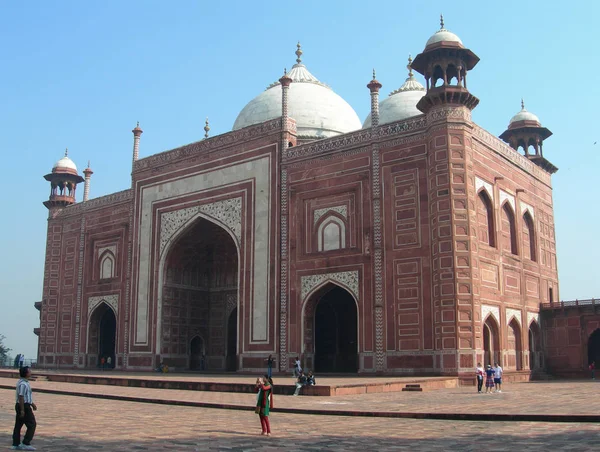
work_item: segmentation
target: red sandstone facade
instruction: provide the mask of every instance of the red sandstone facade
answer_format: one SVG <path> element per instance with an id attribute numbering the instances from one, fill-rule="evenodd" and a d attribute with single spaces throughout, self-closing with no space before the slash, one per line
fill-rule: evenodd
<path id="1" fill-rule="evenodd" d="M 287 115 L 286 78 L 282 78 L 282 117 L 137 160 L 141 128 L 134 129 L 134 159 L 131 189 L 98 199 L 50 205 L 43 293 L 40 318 L 38 362 L 41 367 L 95 368 L 101 357 L 111 356 L 114 367 L 126 370 L 151 370 L 163 362 L 178 369 L 261 371 L 269 354 L 276 357 L 278 370 L 286 372 L 297 355 L 307 368 L 320 371 L 471 376 L 477 362 L 500 362 L 508 371 L 544 368 L 543 341 L 539 316 L 540 304 L 559 299 L 552 198 L 551 173 L 556 170 L 541 154 L 523 155 L 516 150 L 523 140 L 507 145 L 472 122 L 471 111 L 479 101 L 466 89 L 466 75 L 479 59 L 460 44 L 442 41 L 426 48 L 412 66 L 426 76 L 428 92 L 418 106 L 425 114 L 385 125 L 377 124 L 379 83 L 371 82 L 373 126 L 331 138 L 308 142 L 298 137 L 295 120 Z M 533 136 L 540 125 L 518 120 L 515 127 L 525 136 Z"/>

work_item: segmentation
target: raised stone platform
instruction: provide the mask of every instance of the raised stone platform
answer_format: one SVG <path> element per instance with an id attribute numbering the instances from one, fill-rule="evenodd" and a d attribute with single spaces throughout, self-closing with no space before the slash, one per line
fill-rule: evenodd
<path id="1" fill-rule="evenodd" d="M 254 391 L 256 375 L 179 373 L 158 374 L 134 374 L 116 371 L 94 372 L 68 372 L 34 370 L 34 378 L 52 382 L 162 389 L 217 392 L 249 393 Z M 306 396 L 341 396 L 404 391 L 407 387 L 419 386 L 423 390 L 432 390 L 458 387 L 459 381 L 457 377 L 368 377 L 346 376 L 317 376 L 318 385 L 302 387 L 302 394 Z M 295 388 L 295 379 L 290 376 L 274 376 L 275 394 L 291 395 Z M 0 378 L 18 378 L 18 370 L 0 370 Z"/>

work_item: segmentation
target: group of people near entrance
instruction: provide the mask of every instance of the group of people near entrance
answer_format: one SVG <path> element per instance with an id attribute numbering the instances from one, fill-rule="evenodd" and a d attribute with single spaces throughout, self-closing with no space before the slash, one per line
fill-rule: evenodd
<path id="1" fill-rule="evenodd" d="M 485 377 L 485 393 L 490 393 L 495 392 L 502 393 L 502 381 L 503 369 L 496 361 L 493 368 L 489 363 L 484 370 L 480 363 L 477 364 L 476 373 L 478 393 L 482 393 L 482 390 Z"/>

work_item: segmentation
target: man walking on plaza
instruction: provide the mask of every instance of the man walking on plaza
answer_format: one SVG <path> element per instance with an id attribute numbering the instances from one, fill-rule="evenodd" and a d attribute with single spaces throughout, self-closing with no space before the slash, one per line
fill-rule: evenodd
<path id="1" fill-rule="evenodd" d="M 495 363 L 494 372 L 494 380 L 496 391 L 496 392 L 501 393 L 502 391 L 502 378 L 503 370 L 497 362 Z"/>
<path id="2" fill-rule="evenodd" d="M 21 377 L 16 386 L 16 402 L 15 409 L 16 413 L 15 424 L 13 434 L 13 441 L 12 450 L 37 450 L 31 444 L 36 428 L 36 420 L 33 411 L 37 410 L 37 406 L 33 403 L 32 396 L 32 391 L 29 382 L 31 374 L 29 367 L 22 367 L 19 372 Z M 21 431 L 23 424 L 27 429 L 21 445 L 20 441 Z"/>

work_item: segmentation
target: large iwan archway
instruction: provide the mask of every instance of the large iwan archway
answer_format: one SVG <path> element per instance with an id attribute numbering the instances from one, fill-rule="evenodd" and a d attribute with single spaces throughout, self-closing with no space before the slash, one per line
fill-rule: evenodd
<path id="1" fill-rule="evenodd" d="M 160 360 L 174 369 L 213 370 L 236 370 L 236 362 L 238 330 L 237 314 L 233 323 L 230 321 L 232 309 L 236 311 L 238 292 L 238 248 L 230 233 L 220 226 L 204 218 L 198 218 L 181 233 L 169 248 L 164 262 L 161 319 Z M 235 345 L 233 359 L 231 355 L 231 342 Z"/>
<path id="2" fill-rule="evenodd" d="M 356 300 L 348 290 L 332 283 L 327 283 L 324 287 L 314 293 L 305 308 L 305 337 L 305 341 L 308 345 L 308 352 L 313 354 L 314 371 L 320 373 L 334 373 L 349 372 L 354 373 L 358 371 L 358 316 Z"/>

